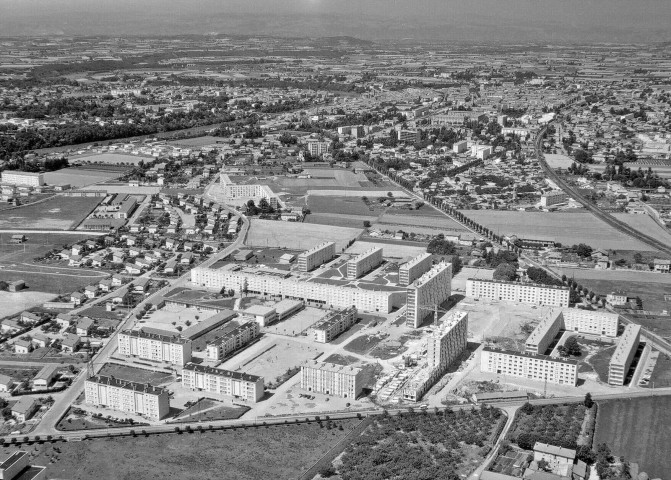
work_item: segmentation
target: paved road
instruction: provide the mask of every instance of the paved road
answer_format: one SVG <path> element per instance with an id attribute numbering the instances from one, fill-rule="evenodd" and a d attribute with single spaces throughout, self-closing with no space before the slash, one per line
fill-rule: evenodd
<path id="1" fill-rule="evenodd" d="M 480 476 L 489 466 L 492 461 L 496 458 L 498 451 L 513 423 L 515 415 L 519 407 L 520 406 L 510 406 L 502 408 L 506 412 L 507 418 L 506 423 L 499 436 L 496 443 L 488 455 L 476 469 L 468 478 L 468 480 L 477 480 Z"/>

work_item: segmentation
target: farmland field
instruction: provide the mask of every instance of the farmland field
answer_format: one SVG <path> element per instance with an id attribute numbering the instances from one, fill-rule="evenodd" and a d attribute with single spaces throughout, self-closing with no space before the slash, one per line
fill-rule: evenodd
<path id="1" fill-rule="evenodd" d="M 498 234 L 507 235 L 516 235 L 533 239 L 552 240 L 567 245 L 586 243 L 593 248 L 637 250 L 646 251 L 651 249 L 646 245 L 616 230 L 589 213 L 584 212 L 576 213 L 558 213 L 480 210 L 463 210 L 466 216 L 488 227 Z"/>
<path id="2" fill-rule="evenodd" d="M 71 168 L 73 167 L 51 172 L 46 172 L 44 176 L 47 185 L 61 185 L 68 184 L 74 187 L 78 187 L 90 185 L 119 177 L 124 172 L 120 171 L 110 171 L 81 168 Z"/>
<path id="3" fill-rule="evenodd" d="M 416 215 L 414 211 L 400 214 L 385 214 L 380 217 L 379 223 L 384 224 L 402 225 L 424 227 L 437 229 L 449 232 L 453 232 L 457 233 L 466 231 L 466 229 L 460 224 L 446 216 L 442 215 L 432 216 L 434 215 Z"/>
<path id="4" fill-rule="evenodd" d="M 0 294 L 0 318 L 18 313 L 22 311 L 42 304 L 55 298 L 55 294 L 51 293 L 46 293 L 38 291 L 24 291 L 15 293 L 2 291 Z M 7 276 L 0 271 L 0 278 L 4 281 L 10 281 L 14 279 Z"/>
<path id="5" fill-rule="evenodd" d="M 329 226 L 325 225 L 320 227 L 296 222 L 283 222 L 267 220 L 252 219 L 246 244 L 258 247 L 283 247 L 295 249 L 308 249 L 326 241 L 335 241 L 337 252 L 348 244 L 350 240 L 354 239 L 361 233 L 361 229 L 346 228 Z"/>
<path id="6" fill-rule="evenodd" d="M 377 221 L 377 217 L 373 216 L 352 215 L 331 213 L 312 213 L 306 216 L 304 223 L 315 225 L 322 225 L 349 228 L 362 228 L 364 220 L 370 221 L 372 226 Z"/>
<path id="7" fill-rule="evenodd" d="M 307 206 L 312 212 L 319 213 L 327 213 L 372 216 L 375 216 L 375 210 L 380 210 L 379 204 L 376 204 L 372 207 L 367 206 L 360 197 L 354 197 L 322 196 L 310 195 L 307 200 Z"/>
<path id="8" fill-rule="evenodd" d="M 69 230 L 77 225 L 102 201 L 102 197 L 69 197 L 59 196 L 45 202 L 0 212 L 0 229 Z"/>
<path id="9" fill-rule="evenodd" d="M 595 439 L 594 444 L 607 443 L 613 454 L 619 456 L 624 455 L 629 461 L 638 462 L 641 471 L 648 473 L 650 478 L 663 477 L 671 470 L 671 459 L 668 454 L 671 450 L 671 436 L 668 431 L 671 420 L 671 397 L 663 396 L 659 397 L 616 400 L 599 402 Z"/>
<path id="10" fill-rule="evenodd" d="M 624 223 L 653 238 L 667 244 L 671 244 L 671 232 L 667 229 L 665 229 L 658 224 L 648 215 L 644 215 L 621 213 L 615 213 L 613 216 Z"/>
<path id="11" fill-rule="evenodd" d="M 47 466 L 46 477 L 51 478 L 68 478 L 74 480 L 87 480 L 93 478 L 101 480 L 164 479 L 186 479 L 223 478 L 234 480 L 269 478 L 287 479 L 297 478 L 342 439 L 359 421 L 354 419 L 334 422 L 344 429 L 320 427 L 317 423 L 196 433 L 173 434 L 89 440 L 84 442 L 66 442 L 58 444 L 54 451 L 54 444 L 35 445 L 35 458 L 30 463 Z"/>

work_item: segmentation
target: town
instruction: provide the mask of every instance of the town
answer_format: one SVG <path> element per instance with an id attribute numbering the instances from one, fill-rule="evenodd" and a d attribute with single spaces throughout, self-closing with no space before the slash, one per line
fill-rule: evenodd
<path id="1" fill-rule="evenodd" d="M 101 468 L 98 455 L 144 478 L 167 470 L 165 449 L 209 459 L 213 468 L 238 468 L 242 478 L 434 478 L 571 480 L 622 478 L 666 478 L 671 370 L 671 73 L 665 46 L 607 45 L 552 47 L 502 45 L 497 48 L 371 42 L 350 38 L 211 37 L 4 39 L 0 44 L 0 367 L 2 478 L 90 478 Z M 213 447 L 212 435 L 238 445 L 229 458 Z M 243 465 L 261 445 L 256 466 Z"/>

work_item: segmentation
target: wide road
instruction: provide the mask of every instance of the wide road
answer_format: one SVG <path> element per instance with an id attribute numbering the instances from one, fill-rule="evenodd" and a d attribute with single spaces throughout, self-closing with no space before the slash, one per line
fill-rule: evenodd
<path id="1" fill-rule="evenodd" d="M 583 205 L 587 210 L 610 226 L 631 237 L 644 243 L 654 249 L 665 253 L 671 256 L 671 246 L 645 234 L 607 213 L 602 210 L 583 196 L 576 188 L 569 184 L 560 176 L 546 163 L 542 150 L 542 142 L 548 127 L 544 127 L 539 133 L 535 140 L 537 158 L 541 167 L 549 178 L 554 182 L 571 197 Z"/>

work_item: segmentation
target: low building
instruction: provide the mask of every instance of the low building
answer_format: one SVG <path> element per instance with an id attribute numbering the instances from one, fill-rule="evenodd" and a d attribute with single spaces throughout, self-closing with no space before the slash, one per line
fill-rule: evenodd
<path id="1" fill-rule="evenodd" d="M 285 319 L 302 310 L 305 306 L 304 301 L 296 300 L 284 299 L 274 305 L 277 315 L 277 320 L 281 321 Z"/>
<path id="2" fill-rule="evenodd" d="M 65 334 L 61 342 L 61 348 L 64 353 L 73 353 L 77 351 L 81 345 L 82 342 L 80 336 L 73 334 Z"/>
<path id="3" fill-rule="evenodd" d="M 0 374 L 0 392 L 9 392 L 13 387 L 15 383 L 12 378 L 6 375 Z"/>
<path id="4" fill-rule="evenodd" d="M 670 273 L 671 271 L 671 260 L 665 259 L 654 259 L 653 262 L 653 268 L 655 272 L 664 273 Z"/>
<path id="5" fill-rule="evenodd" d="M 94 325 L 94 320 L 88 317 L 83 317 L 78 319 L 76 325 L 76 334 L 80 336 L 87 336 L 91 330 Z"/>
<path id="6" fill-rule="evenodd" d="M 328 343 L 356 323 L 357 317 L 357 311 L 355 307 L 352 307 L 342 310 L 330 312 L 312 327 L 315 341 L 321 343 Z"/>
<path id="7" fill-rule="evenodd" d="M 32 349 L 32 343 L 24 340 L 19 339 L 15 341 L 13 345 L 14 349 L 14 353 L 19 354 L 29 354 Z"/>
<path id="8" fill-rule="evenodd" d="M 182 386 L 187 389 L 202 391 L 235 399 L 253 403 L 260 401 L 264 395 L 264 381 L 263 377 L 211 367 L 189 363 L 182 369 Z"/>
<path id="9" fill-rule="evenodd" d="M 112 377 L 97 375 L 87 379 L 85 383 L 85 402 L 92 405 L 100 406 L 129 413 L 142 415 L 153 420 L 159 420 L 168 415 L 170 407 L 169 395 L 166 389 L 153 386 L 147 383 L 139 383 L 121 380 Z"/>
<path id="10" fill-rule="evenodd" d="M 261 327 L 264 327 L 269 325 L 277 320 L 277 313 L 275 308 L 258 305 L 253 305 L 244 311 L 245 314 L 254 317 Z"/>
<path id="11" fill-rule="evenodd" d="M 547 462 L 552 471 L 558 471 L 563 469 L 566 470 L 566 467 L 573 465 L 576 455 L 576 451 L 574 450 L 547 444 L 540 442 L 536 442 L 533 449 L 534 451 L 534 461 L 537 462 L 543 460 Z"/>
<path id="12" fill-rule="evenodd" d="M 339 365 L 311 360 L 307 360 L 301 367 L 301 389 L 346 398 L 356 399 L 361 393 L 363 388 L 363 371 L 359 368 Z"/>
<path id="13" fill-rule="evenodd" d="M 22 290 L 25 289 L 26 285 L 24 280 L 16 280 L 8 283 L 8 291 L 11 292 L 17 292 Z"/>
<path id="14" fill-rule="evenodd" d="M 49 387 L 57 375 L 59 371 L 60 367 L 59 365 L 48 365 L 43 367 L 33 379 L 33 387 L 40 389 L 45 389 Z"/>
<path id="15" fill-rule="evenodd" d="M 27 420 L 30 419 L 39 407 L 39 406 L 35 398 L 27 396 L 21 396 L 11 408 L 11 414 L 16 418 L 19 423 L 23 423 Z"/>

